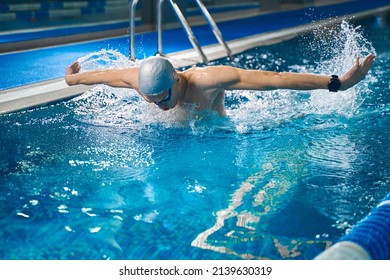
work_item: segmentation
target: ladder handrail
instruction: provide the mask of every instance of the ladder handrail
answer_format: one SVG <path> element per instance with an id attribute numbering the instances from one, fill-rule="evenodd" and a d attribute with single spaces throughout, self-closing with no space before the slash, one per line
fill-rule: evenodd
<path id="1" fill-rule="evenodd" d="M 197 40 L 188 22 L 177 4 L 174 0 L 168 0 L 171 6 L 179 21 L 186 33 L 189 40 L 200 56 L 205 64 L 208 64 L 208 60 Z M 225 49 L 229 57 L 232 58 L 232 53 L 230 49 L 224 40 L 220 31 L 214 20 L 201 0 L 195 0 L 207 22 L 212 30 L 218 41 Z M 130 0 L 129 4 L 130 14 L 130 31 L 129 29 L 130 37 L 129 43 L 130 45 L 130 54 L 129 58 L 135 61 L 134 38 L 134 31 L 135 11 L 138 0 Z M 164 0 L 157 0 L 157 20 L 158 42 L 158 54 L 163 55 L 162 46 L 162 7 Z"/>
<path id="2" fill-rule="evenodd" d="M 208 64 L 208 60 L 198 42 L 188 22 L 185 18 L 183 14 L 177 4 L 174 0 L 168 0 L 179 21 L 186 33 L 189 40 L 200 56 L 205 64 Z M 158 52 L 161 56 L 163 54 L 162 49 L 162 18 L 161 14 L 162 10 L 162 5 L 164 1 L 165 0 L 159 0 L 157 9 L 158 9 L 158 36 L 159 44 L 158 42 L 159 47 Z"/>
<path id="3" fill-rule="evenodd" d="M 135 60 L 134 40 L 135 34 L 135 23 L 134 25 L 135 19 L 135 11 L 138 0 L 130 0 L 129 4 L 130 14 L 130 19 L 129 17 L 130 22 L 129 24 L 130 29 L 129 34 L 130 32 L 130 42 L 129 40 L 130 48 L 130 57 L 128 57 L 132 60 Z"/>
<path id="4" fill-rule="evenodd" d="M 162 6 L 164 1 L 162 0 L 158 1 L 157 2 L 157 22 L 158 40 L 158 54 L 163 55 L 162 48 L 163 48 L 162 43 Z"/>
<path id="5" fill-rule="evenodd" d="M 223 39 L 222 34 L 215 21 L 212 17 L 208 10 L 205 6 L 201 0 L 194 0 L 199 7 L 209 25 L 218 41 L 222 47 L 223 46 L 225 48 L 227 55 L 231 58 L 229 59 L 233 59 L 233 57 L 232 53 L 225 40 Z"/>

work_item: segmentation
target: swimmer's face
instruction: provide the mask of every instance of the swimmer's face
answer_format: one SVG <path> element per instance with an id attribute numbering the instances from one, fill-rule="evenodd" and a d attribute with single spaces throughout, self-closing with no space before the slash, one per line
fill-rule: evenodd
<path id="1" fill-rule="evenodd" d="M 165 91 L 160 94 L 154 95 L 153 96 L 147 95 L 142 94 L 143 97 L 147 102 L 152 103 L 153 103 L 163 110 L 168 110 L 174 107 L 177 104 L 173 104 L 173 102 L 171 102 L 172 96 L 172 88 L 169 88 L 169 89 Z"/>

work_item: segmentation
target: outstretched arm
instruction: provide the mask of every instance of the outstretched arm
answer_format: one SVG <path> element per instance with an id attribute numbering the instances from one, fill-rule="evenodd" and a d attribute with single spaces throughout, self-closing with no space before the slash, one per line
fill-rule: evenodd
<path id="1" fill-rule="evenodd" d="M 83 84 L 87 85 L 102 84 L 106 84 L 113 87 L 118 87 L 131 88 L 138 89 L 138 68 L 113 69 L 103 70 L 99 70 L 84 72 L 80 73 L 80 64 L 76 61 L 66 68 L 65 76 L 65 80 L 68 85 L 72 85 Z"/>
<path id="2" fill-rule="evenodd" d="M 278 72 L 254 70 L 247 70 L 224 66 L 220 66 L 226 69 L 217 69 L 218 67 L 214 69 L 210 69 L 210 77 L 213 77 L 214 82 L 223 88 L 228 89 L 241 89 L 264 90 L 283 89 L 304 90 L 327 89 L 330 77 L 325 75 L 285 72 Z M 359 82 L 365 77 L 374 61 L 375 55 L 369 54 L 360 64 L 358 56 L 353 67 L 340 77 L 341 86 L 339 90 L 346 90 Z"/>

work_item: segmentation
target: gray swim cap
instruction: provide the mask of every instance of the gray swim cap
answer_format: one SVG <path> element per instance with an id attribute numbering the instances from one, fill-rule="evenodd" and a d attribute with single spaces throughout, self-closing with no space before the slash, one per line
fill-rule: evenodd
<path id="1" fill-rule="evenodd" d="M 175 70 L 171 63 L 166 59 L 161 57 L 153 57 L 143 60 L 139 67 L 139 75 L 138 80 L 140 89 L 143 94 L 150 95 L 154 95 L 159 94 L 165 91 L 171 87 L 175 82 L 177 78 L 177 75 Z"/>

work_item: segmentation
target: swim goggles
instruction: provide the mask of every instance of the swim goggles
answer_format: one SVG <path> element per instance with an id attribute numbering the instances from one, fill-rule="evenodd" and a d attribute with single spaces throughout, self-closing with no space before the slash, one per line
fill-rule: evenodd
<path id="1" fill-rule="evenodd" d="M 164 103 L 166 103 L 170 101 L 172 93 L 172 88 L 169 88 L 169 90 L 167 96 L 162 99 L 163 100 L 156 102 L 152 102 L 158 106 Z"/>

